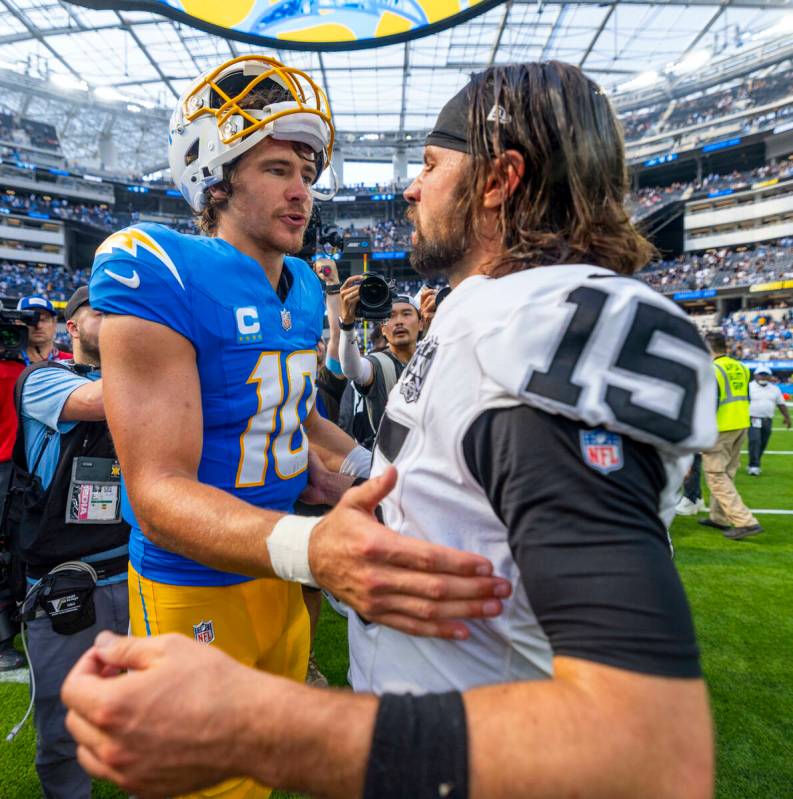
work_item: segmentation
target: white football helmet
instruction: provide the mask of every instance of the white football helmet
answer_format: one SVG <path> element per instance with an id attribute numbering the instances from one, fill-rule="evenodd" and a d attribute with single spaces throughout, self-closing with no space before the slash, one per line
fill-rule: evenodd
<path id="1" fill-rule="evenodd" d="M 173 181 L 192 208 L 198 212 L 203 206 L 205 189 L 221 181 L 223 176 L 223 165 L 233 161 L 266 137 L 304 143 L 313 149 L 317 158 L 317 178 L 330 165 L 335 133 L 327 96 L 320 86 L 304 72 L 266 56 L 247 55 L 232 59 L 200 76 L 180 98 L 169 123 L 169 162 Z M 257 89 L 274 88 L 272 84 L 283 89 L 289 98 L 260 109 L 246 108 L 245 98 Z M 327 198 L 315 191 L 320 199 Z"/>

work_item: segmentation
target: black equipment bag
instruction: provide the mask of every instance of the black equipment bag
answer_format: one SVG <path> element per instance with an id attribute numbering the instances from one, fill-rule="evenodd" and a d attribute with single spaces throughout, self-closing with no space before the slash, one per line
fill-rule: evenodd
<path id="1" fill-rule="evenodd" d="M 33 371 L 42 368 L 57 368 L 75 372 L 70 366 L 58 361 L 43 361 L 27 367 L 20 376 L 15 387 L 15 405 L 20 420 L 12 457 L 13 466 L 3 523 L 13 553 L 21 558 L 28 566 L 47 567 L 128 544 L 129 526 L 123 521 L 85 524 L 69 523 L 66 519 L 66 509 L 72 500 L 71 491 L 74 461 L 81 458 L 115 459 L 115 451 L 106 422 L 80 422 L 68 433 L 60 436 L 60 455 L 53 479 L 46 491 L 35 473 L 41 458 L 57 433 L 50 431 L 31 469 L 27 462 L 24 426 L 21 414 L 21 400 L 25 382 Z"/>

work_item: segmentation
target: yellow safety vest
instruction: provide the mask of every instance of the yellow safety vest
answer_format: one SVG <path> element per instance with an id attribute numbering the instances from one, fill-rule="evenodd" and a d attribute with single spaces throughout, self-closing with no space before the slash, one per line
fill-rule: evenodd
<path id="1" fill-rule="evenodd" d="M 719 432 L 723 432 L 747 428 L 750 424 L 749 407 L 749 392 L 750 372 L 748 368 L 738 361 L 727 356 L 721 356 L 713 361 L 719 392 L 718 399 L 717 424 Z"/>

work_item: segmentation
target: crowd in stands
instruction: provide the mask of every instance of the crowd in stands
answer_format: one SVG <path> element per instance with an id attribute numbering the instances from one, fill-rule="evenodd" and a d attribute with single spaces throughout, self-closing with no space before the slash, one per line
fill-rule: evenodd
<path id="1" fill-rule="evenodd" d="M 689 290 L 714 289 L 793 279 L 793 238 L 782 238 L 773 243 L 756 245 L 753 249 L 746 248 L 710 250 L 700 254 L 684 254 L 675 259 L 657 262 L 640 273 L 640 277 L 656 289 L 664 293 Z"/>
<path id="2" fill-rule="evenodd" d="M 372 237 L 372 251 L 396 251 L 410 249 L 412 226 L 404 219 L 379 221 L 373 226 L 357 227 L 353 224 L 343 230 L 344 235 L 367 236 Z"/>
<path id="3" fill-rule="evenodd" d="M 34 294 L 44 296 L 52 300 L 67 300 L 78 287 L 87 283 L 90 276 L 90 270 L 71 269 L 57 265 L 38 265 L 0 260 L 0 298 L 16 299 L 21 296 Z"/>
<path id="4" fill-rule="evenodd" d="M 9 114 L 0 113 L 0 140 L 22 146 L 31 146 L 56 152 L 60 151 L 60 145 L 56 130 L 53 125 L 23 118 L 19 119 Z"/>
<path id="5" fill-rule="evenodd" d="M 746 172 L 735 171 L 728 174 L 715 174 L 705 177 L 701 182 L 693 184 L 695 191 L 715 191 L 726 187 L 739 188 L 748 187 L 755 183 L 775 178 L 786 179 L 793 177 L 793 161 L 782 161 L 776 164 L 771 164 Z"/>
<path id="6" fill-rule="evenodd" d="M 793 359 L 793 309 L 786 307 L 783 313 L 770 314 L 767 310 L 740 311 L 727 316 L 722 322 L 722 329 L 736 357 L 750 359 L 760 356 L 782 359 Z"/>
<path id="7" fill-rule="evenodd" d="M 690 126 L 702 124 L 721 117 L 773 102 L 793 93 L 793 68 L 769 76 L 743 79 L 735 86 L 687 99 L 678 100 L 663 124 L 658 124 L 668 106 L 667 102 L 621 117 L 626 140 L 634 141 L 648 135 L 673 131 Z"/>
<path id="8" fill-rule="evenodd" d="M 626 207 L 634 220 L 638 220 L 660 206 L 678 199 L 689 188 L 688 184 L 676 182 L 666 187 L 646 187 L 633 192 L 626 199 Z"/>
<path id="9" fill-rule="evenodd" d="M 26 194 L 8 192 L 0 195 L 0 213 L 8 213 L 22 214 L 37 218 L 50 218 L 82 222 L 106 229 L 118 228 L 118 220 L 106 204 L 86 204 L 47 196 L 34 193 Z"/>
<path id="10" fill-rule="evenodd" d="M 701 180 L 688 183 L 674 183 L 666 187 L 646 187 L 633 192 L 626 198 L 626 206 L 634 220 L 638 220 L 663 205 L 681 198 L 685 195 L 685 199 L 702 195 L 702 193 L 717 191 L 728 187 L 736 190 L 750 187 L 752 184 L 774 178 L 785 179 L 793 178 L 793 161 L 782 161 L 775 164 L 769 164 L 756 169 L 744 172 L 735 171 L 728 174 L 713 174 L 706 176 Z"/>

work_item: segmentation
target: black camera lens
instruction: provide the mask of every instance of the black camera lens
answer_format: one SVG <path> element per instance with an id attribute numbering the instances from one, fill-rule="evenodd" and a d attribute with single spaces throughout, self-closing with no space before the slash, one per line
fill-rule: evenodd
<path id="1" fill-rule="evenodd" d="M 374 276 L 369 276 L 362 281 L 360 288 L 360 298 L 367 306 L 378 306 L 387 300 L 390 296 L 390 290 L 384 281 Z"/>
<path id="2" fill-rule="evenodd" d="M 368 273 L 360 283 L 357 315 L 361 318 L 372 320 L 384 320 L 389 318 L 391 312 L 392 302 L 391 286 L 387 280 L 379 274 Z"/>

